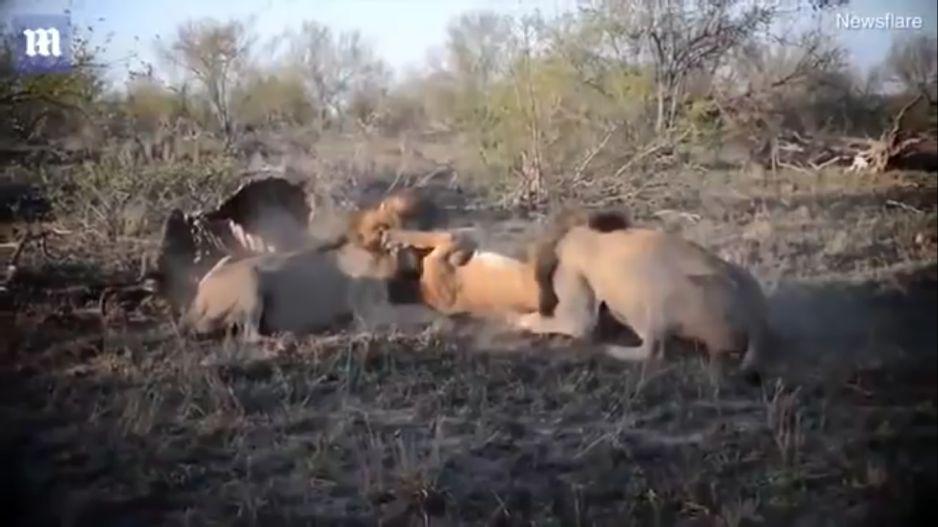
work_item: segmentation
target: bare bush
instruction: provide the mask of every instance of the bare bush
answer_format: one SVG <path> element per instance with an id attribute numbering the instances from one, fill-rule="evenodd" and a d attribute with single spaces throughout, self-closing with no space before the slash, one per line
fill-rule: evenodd
<path id="1" fill-rule="evenodd" d="M 188 162 L 145 165 L 127 165 L 117 156 L 105 156 L 99 162 L 82 164 L 45 174 L 44 182 L 57 216 L 65 218 L 84 235 L 101 238 L 112 242 L 122 237 L 153 236 L 170 210 L 175 207 L 188 210 L 210 206 L 238 184 L 231 159 L 222 157 L 210 159 L 196 166 Z"/>
<path id="2" fill-rule="evenodd" d="M 281 37 L 286 47 L 282 57 L 283 61 L 301 75 L 309 101 L 315 114 L 314 123 L 321 129 L 337 124 L 341 125 L 344 117 L 350 108 L 369 119 L 375 108 L 364 110 L 361 103 L 353 107 L 353 102 L 360 102 L 365 96 L 380 92 L 387 87 L 389 71 L 383 61 L 377 57 L 372 47 L 355 31 L 336 34 L 329 28 L 312 21 L 303 22 L 299 31 L 286 33 Z"/>

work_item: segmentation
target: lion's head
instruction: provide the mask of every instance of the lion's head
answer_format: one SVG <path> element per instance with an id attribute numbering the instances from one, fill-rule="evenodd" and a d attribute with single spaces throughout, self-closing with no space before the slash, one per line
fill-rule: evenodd
<path id="1" fill-rule="evenodd" d="M 439 221 L 440 212 L 430 200 L 416 190 L 406 189 L 391 194 L 380 201 L 353 213 L 348 224 L 347 239 L 351 244 L 367 251 L 376 260 L 380 260 L 379 266 L 388 269 L 387 282 L 389 300 L 396 304 L 421 303 L 420 285 L 421 265 L 422 256 L 416 249 L 410 248 L 388 249 L 384 242 L 384 233 L 391 229 L 430 229 Z"/>
<path id="2" fill-rule="evenodd" d="M 433 203 L 413 189 L 404 189 L 388 196 L 375 205 L 361 210 L 352 215 L 349 226 L 349 235 L 350 241 L 370 251 L 377 252 L 383 251 L 382 242 L 383 233 L 391 229 L 413 228 L 418 229 L 429 229 L 436 220 L 438 212 Z"/>

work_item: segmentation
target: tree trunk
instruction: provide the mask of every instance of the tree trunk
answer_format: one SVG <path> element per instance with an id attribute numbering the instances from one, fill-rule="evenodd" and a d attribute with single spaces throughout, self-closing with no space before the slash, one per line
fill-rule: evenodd
<path id="1" fill-rule="evenodd" d="M 656 90 L 657 107 L 656 111 L 655 132 L 657 133 L 662 133 L 664 126 L 664 89 L 663 84 L 659 81 Z"/>

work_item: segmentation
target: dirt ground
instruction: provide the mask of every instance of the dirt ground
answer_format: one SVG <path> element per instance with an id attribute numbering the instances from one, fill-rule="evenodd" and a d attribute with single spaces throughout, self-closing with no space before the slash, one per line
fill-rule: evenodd
<path id="1" fill-rule="evenodd" d="M 0 467 L 5 525 L 132 526 L 173 525 L 570 525 L 799 526 L 904 525 L 933 515 L 938 471 L 936 406 L 938 285 L 938 182 L 933 174 L 892 174 L 873 178 L 832 172 L 819 175 L 794 172 L 754 179 L 734 174 L 683 174 L 644 189 L 626 203 L 636 221 L 679 232 L 752 269 L 771 295 L 773 323 L 784 342 L 772 372 L 759 387 L 711 374 L 701 354 L 679 349 L 659 370 L 615 362 L 589 346 L 556 339 L 529 339 L 466 322 L 440 321 L 419 331 L 364 333 L 353 330 L 246 347 L 230 342 L 191 342 L 177 336 L 160 302 L 116 303 L 104 321 L 95 312 L 103 285 L 131 278 L 130 270 L 93 249 L 55 240 L 52 252 L 65 258 L 49 261 L 34 254 L 1 307 Z M 507 250 L 530 232 L 536 221 L 506 214 L 453 212 L 453 225 L 475 225 L 485 245 Z"/>

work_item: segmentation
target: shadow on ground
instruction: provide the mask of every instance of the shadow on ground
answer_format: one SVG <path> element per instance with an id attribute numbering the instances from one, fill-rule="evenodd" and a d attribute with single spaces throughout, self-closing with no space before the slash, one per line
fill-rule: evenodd
<path id="1" fill-rule="evenodd" d="M 2 378 L 2 442 L 6 525 L 124 526 L 165 524 L 418 525 L 427 516 L 433 525 L 621 525 L 627 517 L 638 524 L 713 525 L 760 519 L 762 525 L 872 525 L 904 523 L 931 511 L 936 472 L 935 268 L 886 282 L 857 284 L 782 284 L 772 299 L 774 318 L 787 335 L 785 380 L 758 388 L 712 378 L 698 357 L 682 357 L 655 372 L 610 360 L 588 349 L 574 350 L 565 342 L 525 341 L 472 330 L 372 335 L 345 334 L 298 340 L 261 359 L 225 344 L 180 342 L 165 331 L 146 333 L 120 326 L 81 327 L 68 317 L 48 317 L 32 330 L 74 342 L 80 351 L 65 346 L 28 368 L 7 367 Z M 20 365 L 53 349 L 48 339 L 35 339 L 19 353 Z M 204 367 L 200 358 L 226 349 L 233 360 Z"/>

